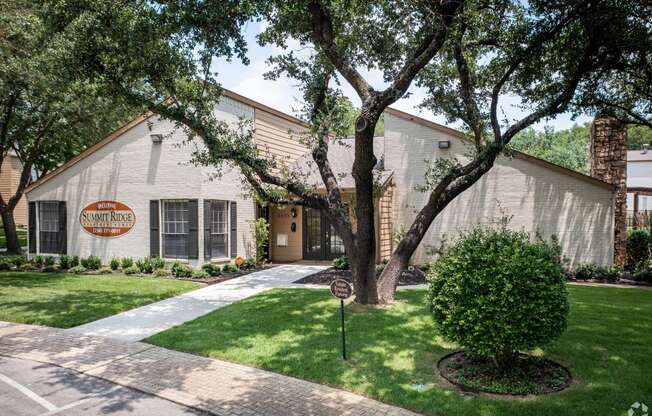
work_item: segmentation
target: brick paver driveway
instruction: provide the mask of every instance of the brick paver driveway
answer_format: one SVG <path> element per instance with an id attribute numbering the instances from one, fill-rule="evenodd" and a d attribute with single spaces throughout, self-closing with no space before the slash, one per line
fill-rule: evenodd
<path id="1" fill-rule="evenodd" d="M 281 416 L 333 415 L 378 416 L 382 415 L 415 416 L 412 412 L 344 391 L 289 377 L 224 361 L 206 358 L 169 350 L 139 342 L 132 342 L 65 331 L 60 329 L 0 322 L 0 355 L 37 361 L 55 365 L 99 378 L 187 406 L 222 416 L 270 415 Z"/>

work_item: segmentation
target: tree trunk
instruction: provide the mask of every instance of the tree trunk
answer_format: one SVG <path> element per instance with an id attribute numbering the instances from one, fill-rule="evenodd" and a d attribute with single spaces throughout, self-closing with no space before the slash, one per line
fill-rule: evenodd
<path id="1" fill-rule="evenodd" d="M 384 304 L 391 303 L 395 300 L 395 293 L 401 273 L 407 268 L 410 256 L 403 253 L 394 252 L 379 277 L 378 282 L 378 291 L 379 301 Z"/>
<path id="2" fill-rule="evenodd" d="M 376 163 L 376 158 L 373 152 L 373 140 L 375 123 L 369 121 L 369 119 L 375 120 L 378 118 L 365 114 L 363 121 L 363 128 L 356 131 L 355 144 L 355 157 L 352 172 L 356 185 L 355 191 L 356 241 L 356 248 L 355 257 L 350 260 L 351 262 L 355 292 L 355 302 L 362 304 L 378 304 L 378 296 L 375 272 L 376 246 L 375 235 L 373 167 Z"/>
<path id="3" fill-rule="evenodd" d="M 22 254 L 22 248 L 19 242 L 13 213 L 13 209 L 5 208 L 7 209 L 2 210 L 0 214 L 2 218 L 3 223 L 6 242 L 7 254 Z"/>

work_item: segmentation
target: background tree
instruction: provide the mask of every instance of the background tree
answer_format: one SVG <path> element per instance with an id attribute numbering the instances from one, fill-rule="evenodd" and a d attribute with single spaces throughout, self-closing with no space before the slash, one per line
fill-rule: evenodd
<path id="1" fill-rule="evenodd" d="M 645 97 L 632 87 L 623 95 L 613 84 L 614 74 L 629 73 L 628 80 L 635 80 L 646 61 L 641 54 L 649 53 L 649 6 L 635 0 L 576 0 L 554 1 L 481 0 L 400 1 L 328 0 L 187 2 L 179 0 L 99 4 L 82 0 L 47 0 L 52 23 L 76 42 L 77 58 L 70 63 L 82 69 L 85 77 L 175 122 L 193 137 L 201 138 L 207 150 L 196 155 L 196 161 L 217 166 L 228 164 L 240 169 L 252 190 L 268 202 L 300 204 L 324 210 L 341 237 L 350 256 L 357 303 L 391 302 L 401 273 L 433 221 L 448 204 L 487 173 L 515 135 L 538 121 L 569 111 L 578 113 L 587 108 L 616 108 L 616 103 L 637 114 L 645 109 Z M 415 80 L 429 92 L 423 106 L 452 120 L 460 120 L 467 126 L 474 151 L 465 160 L 433 160 L 425 191 L 430 194 L 378 280 L 375 276 L 374 183 L 373 169 L 377 161 L 373 153 L 373 134 L 385 108 L 404 96 Z M 271 78 L 283 73 L 299 81 L 305 104 L 303 115 L 313 126 L 302 134 L 322 178 L 325 194 L 306 183 L 303 177 L 256 147 L 249 128 L 234 129 L 214 118 L 212 112 L 220 92 L 210 65 L 215 56 L 246 60 L 241 26 L 253 17 L 264 17 L 269 22 L 259 42 L 285 47 L 288 37 L 297 40 L 308 53 L 299 56 L 289 52 L 272 58 Z M 348 82 L 362 102 L 355 123 L 354 163 L 352 171 L 355 187 L 353 210 L 357 225 L 353 228 L 348 207 L 327 159 L 329 143 L 347 136 L 348 125 L 338 82 Z M 500 101 L 507 94 L 519 97 L 527 114 L 516 121 L 502 116 Z M 372 86 L 365 74 L 368 70 L 382 72 L 384 85 Z"/>
<path id="2" fill-rule="evenodd" d="M 23 166 L 18 185 L 12 195 L 0 195 L 0 213 L 4 226 L 8 253 L 18 253 L 22 250 L 18 241 L 14 216 L 14 210 L 34 175 L 44 174 L 74 155 L 125 120 L 134 111 L 116 100 L 103 97 L 97 86 L 74 78 L 74 69 L 61 64 L 61 57 L 72 52 L 65 43 L 57 43 L 36 13 L 36 5 L 33 1 L 1 0 L 0 7 L 3 11 L 0 20 L 0 166 L 9 152 L 15 153 Z"/>
<path id="3" fill-rule="evenodd" d="M 546 126 L 543 131 L 539 131 L 532 128 L 527 128 L 515 136 L 512 142 L 512 148 L 561 166 L 586 174 L 589 172 L 589 132 L 588 123 L 582 126 L 576 125 L 568 129 L 556 130 L 550 126 Z"/>

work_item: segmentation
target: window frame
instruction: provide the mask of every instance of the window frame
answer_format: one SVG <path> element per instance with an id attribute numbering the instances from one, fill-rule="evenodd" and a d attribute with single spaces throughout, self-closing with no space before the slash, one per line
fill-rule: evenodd
<path id="1" fill-rule="evenodd" d="M 159 199 L 159 256 L 165 260 L 187 262 L 189 262 L 188 244 L 189 232 L 189 224 L 190 222 L 188 204 L 191 199 L 183 198 L 173 198 L 169 199 Z M 186 203 L 186 221 L 180 221 L 183 225 L 184 222 L 186 228 L 185 233 L 170 233 L 166 232 L 166 205 L 169 203 Z M 173 257 L 168 256 L 166 252 L 165 239 L 165 235 L 185 235 L 186 239 L 186 245 L 185 243 L 186 251 L 185 256 L 181 257 L 177 256 Z M 174 221 L 178 225 L 179 221 Z"/>
<path id="2" fill-rule="evenodd" d="M 211 262 L 218 262 L 230 260 L 231 250 L 230 244 L 231 242 L 231 222 L 230 213 L 231 201 L 227 200 L 217 199 L 208 199 L 209 204 L 211 212 L 211 222 L 210 226 L 211 240 L 211 246 L 212 244 L 212 236 L 221 234 L 213 234 L 213 203 L 224 203 L 224 208 L 225 222 L 224 220 L 225 230 L 224 234 L 225 236 L 225 257 L 214 257 L 212 253 L 212 247 L 209 248 L 211 254 L 210 259 Z M 205 233 L 206 226 L 204 224 L 203 229 Z"/>
<path id="3" fill-rule="evenodd" d="M 62 232 L 59 215 L 59 207 L 60 201 L 56 200 L 44 200 L 40 201 L 36 201 L 36 243 L 37 247 L 36 254 L 60 255 L 58 247 L 53 250 L 55 251 L 50 250 L 46 251 L 43 247 L 43 242 L 42 233 L 54 234 L 55 242 L 57 246 Z M 54 213 L 55 221 L 48 221 L 50 222 L 54 222 L 56 231 L 45 231 L 42 229 L 43 221 L 41 220 L 41 216 L 44 211 L 43 208 L 46 204 L 54 206 L 54 209 L 49 211 Z"/>

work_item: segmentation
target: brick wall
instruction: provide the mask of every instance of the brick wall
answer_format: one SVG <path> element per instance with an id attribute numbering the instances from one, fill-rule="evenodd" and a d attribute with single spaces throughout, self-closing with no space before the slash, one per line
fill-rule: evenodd
<path id="1" fill-rule="evenodd" d="M 505 214 L 512 216 L 510 228 L 541 233 L 545 238 L 555 234 L 560 240 L 564 253 L 573 264 L 591 262 L 609 265 L 613 260 L 613 192 L 609 187 L 582 175 L 569 173 L 563 169 L 520 157 L 509 157 L 501 156 L 492 170 L 448 205 L 432 224 L 412 260 L 415 264 L 431 259 L 433 249 L 439 248 L 443 241 L 448 241 L 475 224 L 495 224 L 498 218 Z M 437 129 L 385 112 L 385 167 L 394 172 L 393 219 L 394 231 L 402 225 L 408 227 L 427 199 L 427 193 L 416 190 L 414 186 L 423 184 L 427 161 L 437 157 L 456 158 L 461 161 L 467 160 L 468 152 L 472 150 L 468 143 L 443 129 Z M 438 149 L 438 140 L 448 140 L 452 143 L 449 149 Z"/>

